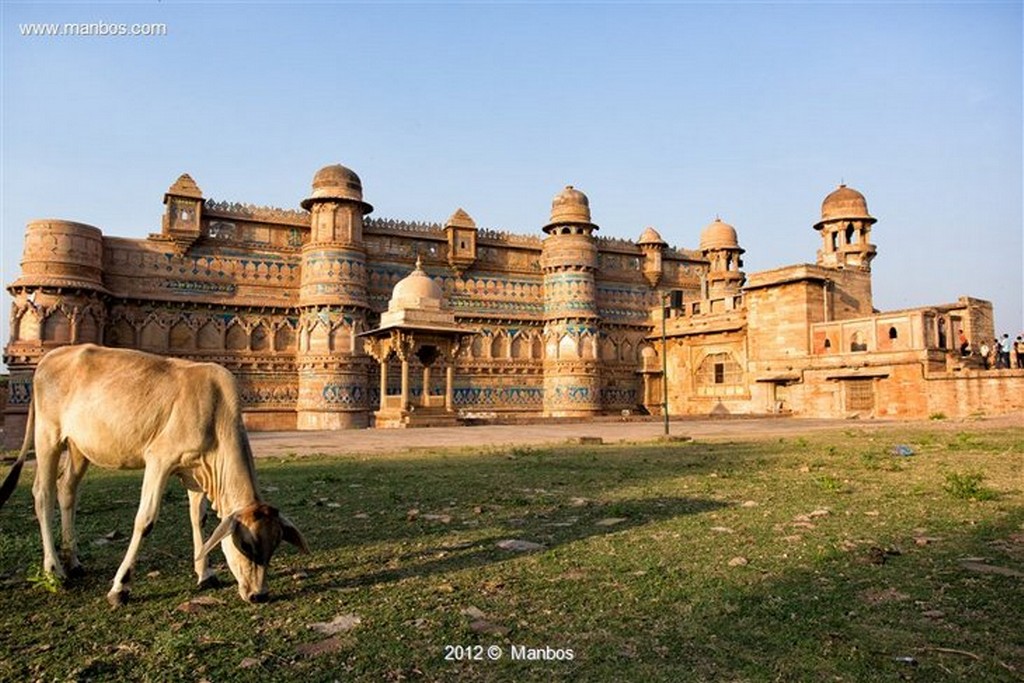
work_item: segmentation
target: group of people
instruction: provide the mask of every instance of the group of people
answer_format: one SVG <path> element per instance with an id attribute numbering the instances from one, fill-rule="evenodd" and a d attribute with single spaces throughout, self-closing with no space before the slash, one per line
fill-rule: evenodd
<path id="1" fill-rule="evenodd" d="M 1011 340 L 1008 334 L 1004 333 L 1001 338 L 996 338 L 992 342 L 982 341 L 978 348 L 979 354 L 986 369 L 1006 369 L 1013 368 L 1024 369 L 1024 334 L 1018 335 L 1015 340 Z M 961 330 L 959 338 L 960 354 L 965 357 L 971 355 L 971 345 Z"/>

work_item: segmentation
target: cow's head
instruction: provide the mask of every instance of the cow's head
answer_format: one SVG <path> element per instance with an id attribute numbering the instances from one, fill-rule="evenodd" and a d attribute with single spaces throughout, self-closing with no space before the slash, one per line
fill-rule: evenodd
<path id="1" fill-rule="evenodd" d="M 264 602 L 268 596 L 266 571 L 272 556 L 280 542 L 284 540 L 296 546 L 303 553 L 309 552 L 305 540 L 297 528 L 273 507 L 264 503 L 254 503 L 249 506 L 226 516 L 205 543 L 197 559 L 202 559 L 219 541 L 229 567 L 237 582 L 240 596 L 248 602 Z"/>

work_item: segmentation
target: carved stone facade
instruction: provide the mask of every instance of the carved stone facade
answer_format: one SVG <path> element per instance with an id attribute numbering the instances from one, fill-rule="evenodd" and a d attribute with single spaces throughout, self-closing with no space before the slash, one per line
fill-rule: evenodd
<path id="1" fill-rule="evenodd" d="M 873 308 L 870 265 L 878 250 L 869 240 L 873 223 L 863 194 L 842 185 L 824 199 L 820 221 L 814 225 L 822 242 L 815 264 L 794 265 L 746 275 L 740 270 L 742 253 L 735 228 L 717 220 L 701 232 L 700 249 L 708 264 L 700 298 L 671 313 L 667 323 L 669 409 L 672 414 L 780 413 L 811 416 L 924 418 L 938 414 L 954 417 L 998 414 L 1024 409 L 1024 370 L 985 370 L 976 352 L 982 340 L 994 340 L 992 305 L 986 301 L 962 296 L 956 303 L 881 313 Z M 645 365 L 646 396 L 660 392 L 660 373 Z M 958 340 L 961 330 L 975 350 L 971 356 L 961 357 Z"/>
<path id="2" fill-rule="evenodd" d="M 935 408 L 950 415 L 1021 407 L 1014 371 L 987 374 L 947 356 L 961 328 L 973 340 L 993 336 L 990 303 L 965 297 L 955 304 L 881 314 L 872 308 L 870 263 L 877 250 L 869 240 L 874 221 L 861 194 L 843 186 L 826 199 L 817 229 L 822 245 L 816 263 L 744 275 L 737 230 L 717 219 L 701 233 L 699 250 L 672 248 L 650 227 L 635 242 L 598 237 L 586 195 L 570 186 L 554 197 L 550 221 L 536 235 L 482 229 L 460 208 L 443 225 L 371 218 L 358 175 L 338 164 L 318 171 L 300 211 L 207 200 L 193 178 L 183 174 L 165 193 L 161 231 L 142 240 L 104 236 L 98 228 L 61 220 L 36 220 L 27 226 L 21 276 L 12 284 L 11 337 L 4 353 L 10 372 L 5 413 L 7 443 L 19 443 L 27 412 L 33 368 L 44 353 L 60 345 L 91 342 L 221 363 L 237 375 L 251 429 L 338 429 L 369 426 L 388 396 L 401 395 L 400 361 L 422 384 L 405 384 L 409 396 L 425 406 L 443 392 L 451 410 L 463 416 L 582 417 L 625 410 L 661 411 L 661 318 L 667 314 L 669 407 L 672 413 L 789 411 L 803 415 L 867 414 L 920 416 Z M 365 334 L 380 327 L 395 285 L 413 272 L 416 260 L 441 292 L 456 325 L 473 333 L 443 347 L 454 356 L 436 365 L 400 348 Z"/>
<path id="3" fill-rule="evenodd" d="M 395 285 L 413 271 L 416 260 L 439 287 L 457 323 L 474 334 L 453 346 L 451 406 L 459 414 L 558 416 L 634 410 L 643 405 L 643 380 L 637 370 L 651 330 L 651 307 L 660 298 L 650 281 L 650 255 L 635 242 L 595 237 L 585 195 L 557 196 L 547 234 L 514 234 L 478 228 L 467 212 L 457 209 L 444 225 L 370 218 L 359 177 L 339 164 L 317 171 L 310 196 L 295 211 L 208 200 L 192 178 L 184 174 L 165 192 L 161 231 L 141 240 L 104 236 L 98 228 L 60 220 L 36 221 L 27 226 L 21 276 L 8 287 L 13 299 L 11 337 L 4 354 L 11 373 L 5 419 L 8 442 L 18 441 L 25 421 L 33 369 L 45 351 L 64 344 L 92 342 L 221 363 L 237 374 L 250 427 L 258 429 L 336 429 L 371 425 L 381 404 L 380 366 L 364 333 L 379 326 Z M 696 295 L 708 263 L 697 251 L 675 250 L 659 245 L 660 286 Z M 384 379 L 396 395 L 401 374 L 396 366 Z M 409 371 L 422 378 L 424 362 L 412 353 Z M 446 369 L 431 376 L 437 394 L 447 378 Z M 576 221 L 583 206 L 586 226 Z"/>

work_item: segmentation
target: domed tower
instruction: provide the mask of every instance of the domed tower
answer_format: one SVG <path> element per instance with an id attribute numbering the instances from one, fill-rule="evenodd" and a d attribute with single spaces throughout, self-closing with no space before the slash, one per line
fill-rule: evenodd
<path id="1" fill-rule="evenodd" d="M 699 248 L 705 258 L 709 263 L 709 269 L 704 278 L 704 290 L 703 295 L 705 299 L 717 299 L 737 295 L 745 281 L 745 275 L 740 269 L 743 264 L 741 256 L 745 252 L 739 245 L 735 228 L 717 218 L 701 231 Z"/>
<path id="2" fill-rule="evenodd" d="M 835 320 L 870 315 L 873 311 L 873 302 L 870 263 L 876 255 L 876 246 L 870 243 L 871 226 L 877 221 L 869 213 L 864 195 L 842 184 L 824 199 L 821 210 L 821 220 L 813 226 L 822 235 L 822 246 L 817 255 L 817 265 L 836 271 L 828 284 L 828 317 Z"/>
<path id="3" fill-rule="evenodd" d="M 870 263 L 876 254 L 876 246 L 870 243 L 871 226 L 877 221 L 868 212 L 865 196 L 858 191 L 841 184 L 838 188 L 829 194 L 822 203 L 821 218 L 813 227 L 821 233 L 823 244 L 817 255 L 817 265 L 830 268 L 856 268 L 870 272 Z"/>
<path id="4" fill-rule="evenodd" d="M 45 352 L 63 345 L 83 343 L 103 343 L 103 330 L 107 315 L 107 291 L 103 283 L 103 247 L 101 230 L 94 227 L 69 221 L 48 219 L 29 222 L 26 229 L 20 277 L 7 288 L 12 300 L 10 339 L 4 351 L 4 359 L 10 372 L 5 420 L 5 443 L 8 448 L 21 444 L 31 393 L 31 381 L 36 365 Z"/>
<path id="5" fill-rule="evenodd" d="M 662 269 L 663 253 L 667 244 L 653 227 L 647 227 L 642 233 L 637 243 L 644 256 L 642 270 L 645 278 L 652 288 L 656 288 L 661 279 L 663 273 Z"/>
<path id="6" fill-rule="evenodd" d="M 361 182 L 357 174 L 340 164 L 323 167 L 314 175 L 311 195 L 300 203 L 310 214 L 310 239 L 302 248 L 302 264 L 299 301 L 299 340 L 297 358 L 299 391 L 297 424 L 299 429 L 334 429 L 367 426 L 370 406 L 367 393 L 368 362 L 355 335 L 365 329 L 368 310 L 366 254 L 362 241 L 363 216 L 373 210 L 363 199 Z"/>
<path id="7" fill-rule="evenodd" d="M 543 414 L 547 417 L 582 416 L 595 414 L 601 410 L 600 376 L 596 350 L 599 328 L 595 275 L 598 265 L 598 251 L 594 236 L 598 226 L 592 223 L 589 202 L 585 194 L 568 186 L 553 199 L 550 221 L 542 230 L 548 235 L 543 242 L 541 264 L 544 279 L 545 337 Z"/>

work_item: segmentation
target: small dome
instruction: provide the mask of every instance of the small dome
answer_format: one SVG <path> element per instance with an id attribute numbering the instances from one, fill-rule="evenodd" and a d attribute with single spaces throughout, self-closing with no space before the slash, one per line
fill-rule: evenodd
<path id="1" fill-rule="evenodd" d="M 863 194 L 856 190 L 848 187 L 844 184 L 840 184 L 838 188 L 829 194 L 822 203 L 821 220 L 814 227 L 819 228 L 824 222 L 832 220 L 853 219 L 867 220 L 872 222 L 876 221 L 868 212 L 866 200 Z"/>
<path id="2" fill-rule="evenodd" d="M 652 227 L 647 227 L 642 233 L 638 241 L 639 246 L 651 245 L 658 246 L 667 246 L 667 244 L 662 238 L 660 234 Z"/>
<path id="3" fill-rule="evenodd" d="M 700 248 L 702 251 L 715 249 L 738 249 L 739 245 L 736 231 L 734 227 L 717 218 L 710 224 L 703 229 L 700 236 Z"/>
<path id="4" fill-rule="evenodd" d="M 555 196 L 553 200 L 549 224 L 575 224 L 584 223 L 589 224 L 591 220 L 589 201 L 586 195 L 569 184 L 565 189 Z"/>
<path id="5" fill-rule="evenodd" d="M 440 286 L 422 270 L 421 262 L 418 257 L 415 269 L 407 276 L 395 284 L 389 304 L 389 311 L 409 309 L 440 309 L 443 296 L 443 292 Z"/>
<path id="6" fill-rule="evenodd" d="M 303 208 L 309 210 L 317 200 L 345 200 L 357 202 L 362 205 L 364 215 L 372 211 L 372 207 L 363 201 L 361 180 L 355 172 L 339 164 L 322 167 L 314 176 L 312 184 L 312 195 L 300 203 Z"/>

